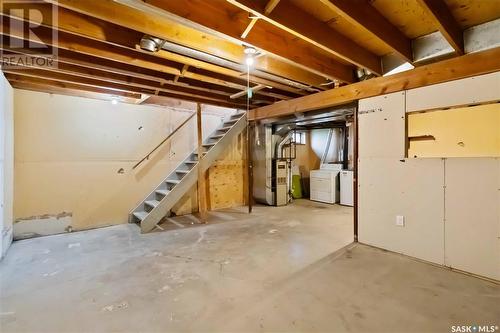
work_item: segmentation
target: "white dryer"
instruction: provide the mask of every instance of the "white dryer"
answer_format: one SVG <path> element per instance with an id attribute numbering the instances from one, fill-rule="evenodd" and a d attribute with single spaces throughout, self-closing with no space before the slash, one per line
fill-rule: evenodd
<path id="1" fill-rule="evenodd" d="M 339 165 L 330 165 L 326 168 L 323 168 L 319 170 L 310 170 L 310 200 L 333 204 L 339 202 L 340 197 L 340 193 L 339 174 L 343 166 Z"/>

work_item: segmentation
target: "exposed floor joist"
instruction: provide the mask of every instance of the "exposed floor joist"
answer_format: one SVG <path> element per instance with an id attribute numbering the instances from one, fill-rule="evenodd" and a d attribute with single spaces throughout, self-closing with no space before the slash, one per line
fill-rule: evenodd
<path id="1" fill-rule="evenodd" d="M 168 17 L 161 15 L 150 15 L 120 4 L 112 0 L 86 1 L 61 0 L 55 1 L 45 0 L 57 4 L 61 7 L 127 28 L 170 41 L 174 43 L 195 49 L 236 63 L 242 63 L 245 57 L 244 50 L 241 44 L 237 44 L 178 23 Z M 320 75 L 315 74 L 306 69 L 288 64 L 268 56 L 264 55 L 255 60 L 256 69 L 319 88 L 326 80 Z"/>
<path id="2" fill-rule="evenodd" d="M 381 59 L 376 55 L 361 47 L 346 37 L 332 29 L 324 23 L 319 21 L 312 16 L 304 12 L 290 2 L 285 3 L 276 6 L 272 12 L 266 14 L 266 8 L 259 5 L 257 2 L 249 0 L 227 0 L 232 4 L 289 33 L 321 49 L 360 67 L 368 69 L 374 73 L 382 75 Z"/>
<path id="3" fill-rule="evenodd" d="M 339 14 L 353 24 L 361 27 L 365 29 L 388 45 L 392 49 L 406 60 L 412 63 L 412 53 L 411 42 L 398 28 L 393 25 L 366 0 L 357 1 L 347 0 L 320 0 L 325 6 Z"/>
<path id="4" fill-rule="evenodd" d="M 247 13 L 233 6 L 224 0 L 203 1 L 199 0 L 186 0 L 168 1 L 148 0 L 143 2 L 172 14 L 178 17 L 179 22 L 187 25 L 198 24 L 218 33 L 226 36 L 231 39 L 252 45 L 300 67 L 332 80 L 336 79 L 349 83 L 354 82 L 353 68 L 334 59 L 326 53 L 311 46 L 307 42 L 299 41 L 292 36 L 274 34 L 273 30 L 278 29 L 269 24 L 261 25 L 259 21 L 254 27 L 251 34 L 242 40 L 241 35 L 248 25 L 248 17 Z"/>
<path id="5" fill-rule="evenodd" d="M 80 37 L 76 40 L 84 46 L 89 45 L 96 47 L 96 42 L 109 43 L 112 52 L 116 51 L 120 54 L 125 54 L 131 57 L 137 57 L 139 61 L 156 57 L 162 58 L 177 64 L 177 67 L 186 65 L 207 70 L 216 73 L 238 78 L 242 76 L 241 72 L 215 65 L 163 50 L 155 53 L 149 53 L 139 50 L 137 45 L 143 34 L 129 29 L 120 27 L 110 23 L 89 17 L 82 17 L 82 15 L 65 9 L 59 8 L 58 13 L 58 29 L 65 45 L 70 41 L 73 35 Z M 254 72 L 250 78 L 252 82 L 290 91 L 296 93 L 306 95 L 298 89 L 276 82 L 256 76 Z M 49 17 L 48 13 L 51 9 L 49 4 L 36 5 L 37 10 L 45 14 L 41 17 Z M 37 29 L 42 31 L 45 37 L 49 38 L 49 30 Z M 46 27 L 50 28 L 50 22 L 44 22 Z M 180 75 L 175 73 L 170 69 L 169 74 Z M 30 19 L 27 17 L 17 17 L 26 20 Z M 25 16 L 30 11 L 23 11 Z M 90 37 L 91 41 L 85 41 Z M 58 46 L 64 49 L 64 45 Z M 141 53 L 137 56 L 136 52 Z M 116 48 L 118 47 L 122 48 L 122 50 Z M 61 36 L 59 42 L 61 44 Z"/>

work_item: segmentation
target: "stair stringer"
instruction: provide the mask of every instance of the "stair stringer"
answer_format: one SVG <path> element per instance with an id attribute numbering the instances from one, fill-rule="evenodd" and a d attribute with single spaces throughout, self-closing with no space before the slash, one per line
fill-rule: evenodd
<path id="1" fill-rule="evenodd" d="M 198 179 L 198 170 L 200 163 L 199 162 L 191 168 L 188 173 L 184 175 L 180 182 L 173 187 L 170 191 L 160 202 L 157 206 L 153 208 L 141 222 L 141 232 L 145 233 L 153 230 L 158 223 L 167 215 L 172 208 L 196 183 Z M 233 125 L 201 159 L 201 165 L 203 171 L 206 171 L 217 159 L 232 142 L 234 138 L 246 128 L 247 122 L 247 118 L 245 114 Z M 143 206 L 145 201 L 150 200 L 155 197 L 155 191 L 162 189 L 162 185 L 173 175 L 178 168 L 193 156 L 197 152 L 195 151 L 185 160 L 166 178 L 164 182 L 157 187 L 137 208 L 132 211 L 130 221 L 134 220 L 132 214 L 137 211 Z"/>

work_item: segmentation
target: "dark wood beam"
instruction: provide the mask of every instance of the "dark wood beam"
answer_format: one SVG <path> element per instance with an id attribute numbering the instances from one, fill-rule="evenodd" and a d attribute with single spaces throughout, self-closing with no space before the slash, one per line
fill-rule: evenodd
<path id="1" fill-rule="evenodd" d="M 462 55 L 464 54 L 464 41 L 463 32 L 461 28 L 444 1 L 442 0 L 418 0 L 422 7 L 433 17 L 437 24 L 439 30 L 451 46 L 453 47 L 457 54 Z"/>
<path id="2" fill-rule="evenodd" d="M 415 68 L 415 69 L 385 77 L 376 78 L 334 89 L 286 101 L 282 101 L 271 105 L 252 110 L 249 115 L 249 119 L 256 120 L 291 115 L 300 112 L 306 112 L 349 103 L 361 99 L 424 86 L 500 71 L 500 47 L 489 50 L 473 53 L 432 64 Z"/>
<path id="3" fill-rule="evenodd" d="M 365 49 L 348 38 L 332 29 L 326 24 L 320 21 L 313 16 L 305 12 L 290 2 L 283 3 L 275 7 L 274 10 L 266 14 L 266 8 L 255 1 L 249 0 L 227 0 L 232 4 L 240 8 L 305 41 L 359 67 L 365 68 L 380 76 L 382 73 L 381 58 Z"/>
<path id="4" fill-rule="evenodd" d="M 411 41 L 400 30 L 387 20 L 384 16 L 371 6 L 369 0 L 320 0 L 324 5 L 350 22 L 355 25 L 363 28 L 375 36 L 389 46 L 393 50 L 409 62 L 412 62 L 413 57 L 412 52 Z"/>

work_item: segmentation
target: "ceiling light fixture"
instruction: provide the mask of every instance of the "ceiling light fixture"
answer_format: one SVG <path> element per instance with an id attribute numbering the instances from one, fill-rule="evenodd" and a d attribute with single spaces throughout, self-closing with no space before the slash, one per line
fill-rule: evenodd
<path id="1" fill-rule="evenodd" d="M 245 46 L 244 52 L 246 56 L 245 59 L 245 63 L 246 63 L 248 67 L 250 67 L 254 65 L 254 58 L 257 53 L 257 50 L 254 48 L 250 46 Z"/>
<path id="2" fill-rule="evenodd" d="M 118 98 L 116 97 L 112 97 L 111 102 L 112 105 L 117 105 L 118 103 Z"/>

